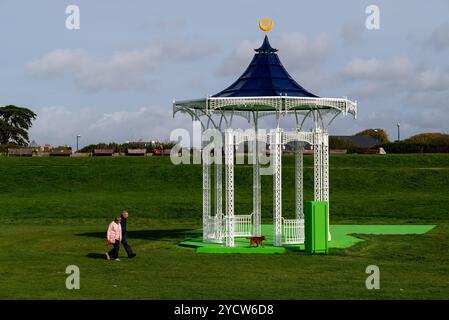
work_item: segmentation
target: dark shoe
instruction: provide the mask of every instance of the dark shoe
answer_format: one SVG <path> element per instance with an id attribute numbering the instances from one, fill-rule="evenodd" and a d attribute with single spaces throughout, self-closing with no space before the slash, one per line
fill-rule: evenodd
<path id="1" fill-rule="evenodd" d="M 134 253 L 128 255 L 129 258 L 133 258 L 136 257 L 136 254 Z"/>

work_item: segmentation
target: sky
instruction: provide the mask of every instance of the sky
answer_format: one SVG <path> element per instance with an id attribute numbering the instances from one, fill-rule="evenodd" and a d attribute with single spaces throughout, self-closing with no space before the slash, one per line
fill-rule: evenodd
<path id="1" fill-rule="evenodd" d="M 384 128 L 392 140 L 397 138 L 397 123 L 401 123 L 401 138 L 424 132 L 449 132 L 449 0 L 416 1 L 410 0 L 383 1 L 379 0 L 305 1 L 290 0 L 276 1 L 256 0 L 223 1 L 203 0 L 180 1 L 44 0 L 36 1 L 0 0 L 0 106 L 12 104 L 32 109 L 38 115 L 30 131 L 30 139 L 42 144 L 75 146 L 77 134 L 81 135 L 80 146 L 101 142 L 168 140 L 172 130 L 178 128 L 192 129 L 191 119 L 184 115 L 171 116 L 173 99 L 181 100 L 206 97 L 222 90 L 240 76 L 263 40 L 264 34 L 258 27 L 258 21 L 267 16 L 274 21 L 274 27 L 269 33 L 271 45 L 279 50 L 278 54 L 285 67 L 295 80 L 308 90 L 322 97 L 347 97 L 358 102 L 358 119 L 339 117 L 328 130 L 332 135 L 350 135 L 367 128 Z M 66 29 L 66 7 L 76 4 L 80 11 L 80 29 Z M 379 9 L 379 30 L 371 30 L 366 27 L 368 5 L 376 5 Z"/>

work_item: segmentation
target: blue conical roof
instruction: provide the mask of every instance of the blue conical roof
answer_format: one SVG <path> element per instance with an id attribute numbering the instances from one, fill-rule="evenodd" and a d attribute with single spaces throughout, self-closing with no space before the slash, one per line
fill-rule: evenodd
<path id="1" fill-rule="evenodd" d="M 212 97 L 241 97 L 264 96 L 279 96 L 314 97 L 318 97 L 305 89 L 300 85 L 291 77 L 283 66 L 276 52 L 278 50 L 271 47 L 267 36 L 266 35 L 262 44 L 258 49 L 255 49 L 256 53 L 251 62 L 245 71 L 231 86 L 216 94 Z"/>
<path id="2" fill-rule="evenodd" d="M 265 35 L 264 40 L 261 46 L 257 49 L 255 49 L 256 52 L 261 53 L 273 53 L 279 51 L 276 49 L 271 47 L 271 46 L 268 39 L 267 35 Z"/>

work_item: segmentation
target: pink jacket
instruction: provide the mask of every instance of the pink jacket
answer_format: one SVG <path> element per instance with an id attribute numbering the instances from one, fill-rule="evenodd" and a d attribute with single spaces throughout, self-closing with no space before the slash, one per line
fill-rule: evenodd
<path id="1" fill-rule="evenodd" d="M 112 243 L 113 243 L 117 240 L 121 241 L 122 237 L 122 231 L 120 223 L 116 224 L 114 221 L 110 223 L 110 224 L 107 231 L 107 239 Z"/>

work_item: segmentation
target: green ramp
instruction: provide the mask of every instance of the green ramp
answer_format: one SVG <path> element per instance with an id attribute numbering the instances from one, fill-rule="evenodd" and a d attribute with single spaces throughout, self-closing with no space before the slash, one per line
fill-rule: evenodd
<path id="1" fill-rule="evenodd" d="M 424 234 L 433 229 L 436 225 L 331 225 L 330 227 L 332 239 L 329 244 L 329 248 L 347 248 L 365 240 L 352 236 L 351 234 L 385 235 L 405 235 Z"/>
<path id="2" fill-rule="evenodd" d="M 336 248 L 341 249 L 348 248 L 364 240 L 351 235 L 353 234 L 386 235 L 407 235 L 424 234 L 433 229 L 436 225 L 330 225 L 331 236 L 331 240 L 328 244 L 329 248 Z M 262 233 L 267 239 L 262 247 L 249 248 L 249 240 L 246 238 L 235 238 L 235 247 L 230 248 L 226 247 L 222 244 L 214 243 L 206 243 L 202 242 L 202 238 L 196 238 L 188 239 L 180 243 L 181 246 L 195 248 L 197 253 L 229 253 L 252 254 L 283 254 L 287 250 L 300 251 L 304 251 L 304 245 L 286 245 L 282 247 L 273 247 L 273 225 L 265 223 L 262 227 Z M 195 230 L 195 232 L 201 232 L 201 230 Z"/>

